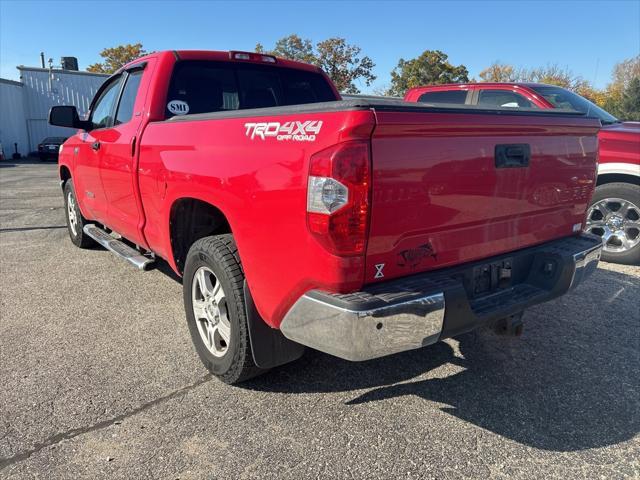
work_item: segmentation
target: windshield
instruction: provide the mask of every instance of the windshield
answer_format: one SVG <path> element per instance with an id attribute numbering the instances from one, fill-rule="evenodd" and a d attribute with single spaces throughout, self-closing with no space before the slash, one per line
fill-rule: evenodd
<path id="1" fill-rule="evenodd" d="M 532 89 L 541 95 L 556 108 L 572 109 L 599 118 L 603 124 L 610 124 L 619 122 L 616 118 L 604 110 L 583 97 L 559 87 L 549 86 L 533 86 Z"/>

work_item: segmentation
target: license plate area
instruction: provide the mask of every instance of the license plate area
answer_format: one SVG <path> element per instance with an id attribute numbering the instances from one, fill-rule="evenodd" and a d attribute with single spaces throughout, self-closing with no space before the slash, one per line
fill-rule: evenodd
<path id="1" fill-rule="evenodd" d="M 513 283 L 513 258 L 507 258 L 499 261 L 483 264 L 474 267 L 472 271 L 470 286 L 470 293 L 472 298 L 482 297 L 505 289 L 511 288 Z"/>

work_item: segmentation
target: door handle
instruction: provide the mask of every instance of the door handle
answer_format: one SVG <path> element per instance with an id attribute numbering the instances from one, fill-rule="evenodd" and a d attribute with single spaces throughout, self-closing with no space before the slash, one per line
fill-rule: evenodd
<path id="1" fill-rule="evenodd" d="M 531 153 L 529 144 L 504 144 L 495 146 L 495 168 L 511 168 L 526 167 L 529 165 Z"/>
<path id="2" fill-rule="evenodd" d="M 94 151 L 98 151 L 100 148 L 100 142 L 98 141 L 96 141 L 92 143 L 91 147 Z"/>

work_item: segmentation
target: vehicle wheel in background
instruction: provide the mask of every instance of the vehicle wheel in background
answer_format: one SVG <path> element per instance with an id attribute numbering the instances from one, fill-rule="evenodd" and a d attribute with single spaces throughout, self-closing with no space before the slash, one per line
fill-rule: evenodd
<path id="1" fill-rule="evenodd" d="M 243 287 L 244 275 L 235 243 L 230 234 L 202 238 L 194 243 L 187 254 L 183 278 L 183 295 L 188 326 L 195 348 L 203 363 L 213 374 L 226 383 L 231 384 L 238 383 L 265 372 L 254 364 L 252 355 L 247 322 Z"/>
<path id="2" fill-rule="evenodd" d="M 597 187 L 587 214 L 585 230 L 603 238 L 603 245 L 602 260 L 609 262 L 625 264 L 640 264 L 640 186 L 627 183 L 608 183 Z"/>
<path id="3" fill-rule="evenodd" d="M 72 181 L 68 180 L 65 184 L 64 191 L 66 221 L 69 235 L 73 244 L 81 248 L 88 248 L 95 245 L 95 241 L 86 235 L 82 229 L 87 222 L 81 213 L 77 201 Z"/>

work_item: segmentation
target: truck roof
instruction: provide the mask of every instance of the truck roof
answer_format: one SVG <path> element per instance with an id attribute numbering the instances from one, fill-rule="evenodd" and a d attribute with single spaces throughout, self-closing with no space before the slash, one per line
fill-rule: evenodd
<path id="1" fill-rule="evenodd" d="M 272 57 L 276 59 L 276 63 L 270 63 L 270 65 L 317 72 L 322 70 L 317 66 L 305 63 L 286 59 L 265 53 L 238 51 L 224 51 L 202 50 L 165 50 L 151 53 L 142 57 L 136 59 L 122 67 L 120 70 L 128 68 L 131 65 L 149 58 L 154 58 L 168 55 L 172 55 L 179 59 L 192 60 L 229 61 L 247 62 L 244 60 L 238 60 L 233 58 L 233 54 L 241 53 L 245 53 L 253 55 L 263 55 L 267 57 Z"/>
<path id="2" fill-rule="evenodd" d="M 532 82 L 467 82 L 465 83 L 451 83 L 445 84 L 425 85 L 414 87 L 408 90 L 407 93 L 414 91 L 422 91 L 446 89 L 451 89 L 457 87 L 479 86 L 486 87 L 494 87 L 511 86 L 527 88 L 544 87 L 553 87 L 557 85 Z"/>

